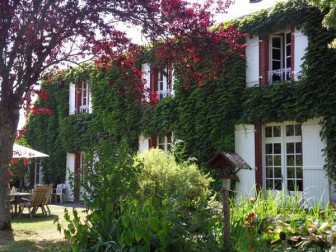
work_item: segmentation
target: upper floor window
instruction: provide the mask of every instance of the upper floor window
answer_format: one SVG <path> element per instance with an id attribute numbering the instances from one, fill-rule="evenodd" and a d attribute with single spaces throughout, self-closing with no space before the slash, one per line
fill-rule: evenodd
<path id="1" fill-rule="evenodd" d="M 302 74 L 302 66 L 304 63 L 304 57 L 306 53 L 308 44 L 308 38 L 301 30 L 293 29 L 262 36 L 256 36 L 245 39 L 248 45 L 246 49 L 246 61 L 247 65 L 246 72 L 246 81 L 247 87 L 263 86 L 271 84 L 276 81 L 282 80 L 291 81 L 297 81 Z"/>
<path id="2" fill-rule="evenodd" d="M 158 101 L 164 98 L 164 97 L 171 96 L 172 94 L 172 77 L 173 73 L 172 66 L 170 65 L 165 67 L 164 67 L 156 71 L 152 69 L 151 71 L 150 90 L 151 88 L 152 99 Z"/>
<path id="3" fill-rule="evenodd" d="M 292 80 L 292 35 L 290 31 L 282 33 L 278 33 L 270 35 L 270 42 L 269 46 L 270 50 L 270 61 L 269 66 L 270 68 L 268 74 L 268 80 L 270 84 L 276 81 L 283 80 Z"/>
<path id="4" fill-rule="evenodd" d="M 91 101 L 90 84 L 88 80 L 76 84 L 70 83 L 69 88 L 69 115 L 77 114 L 82 113 L 91 113 L 92 107 Z"/>
<path id="5" fill-rule="evenodd" d="M 76 94 L 77 92 L 77 100 L 76 113 L 89 113 L 89 83 L 88 81 L 84 81 L 78 84 L 77 85 L 77 89 Z"/>

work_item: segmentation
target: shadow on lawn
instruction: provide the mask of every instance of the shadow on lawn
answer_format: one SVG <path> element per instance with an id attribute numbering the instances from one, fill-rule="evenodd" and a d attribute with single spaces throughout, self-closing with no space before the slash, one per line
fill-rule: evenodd
<path id="1" fill-rule="evenodd" d="M 11 252 L 11 251 L 15 252 L 31 251 L 36 251 L 35 248 L 36 248 L 33 242 L 27 241 L 15 241 L 14 238 L 14 231 L 12 230 L 8 230 L 10 231 L 0 231 L 0 251 L 6 251 Z"/>
<path id="2" fill-rule="evenodd" d="M 27 240 L 15 241 L 14 239 L 14 235 L 13 231 L 0 231 L 0 251 L 9 252 L 19 252 L 52 251 L 67 251 L 61 249 L 64 248 L 68 247 L 68 243 L 65 241 L 54 240 L 32 241 Z M 30 232 L 24 232 L 28 234 Z"/>
<path id="3" fill-rule="evenodd" d="M 16 216 L 12 219 L 12 223 L 33 223 L 47 221 L 52 221 L 59 217 L 57 216 L 59 215 L 54 215 L 52 214 L 47 216 L 43 215 L 39 215 L 39 214 L 33 216 L 31 219 L 29 214 L 23 214 L 21 217 L 17 216 Z"/>

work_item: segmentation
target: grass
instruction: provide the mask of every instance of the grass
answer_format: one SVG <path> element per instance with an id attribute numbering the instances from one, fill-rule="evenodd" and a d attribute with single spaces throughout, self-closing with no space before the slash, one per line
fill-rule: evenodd
<path id="1" fill-rule="evenodd" d="M 66 244 L 63 234 L 59 233 L 57 230 L 56 224 L 54 224 L 54 219 L 59 218 L 61 224 L 65 226 L 66 222 L 64 219 L 64 206 L 50 205 L 51 215 L 49 216 L 42 216 L 40 209 L 35 217 L 31 219 L 27 211 L 20 217 L 15 217 L 12 221 L 12 231 L 0 231 L 0 251 L 26 252 L 31 251 L 58 251 L 57 247 L 61 246 L 62 244 Z M 80 216 L 85 216 L 85 212 L 79 211 Z M 69 211 L 70 215 L 73 211 Z"/>

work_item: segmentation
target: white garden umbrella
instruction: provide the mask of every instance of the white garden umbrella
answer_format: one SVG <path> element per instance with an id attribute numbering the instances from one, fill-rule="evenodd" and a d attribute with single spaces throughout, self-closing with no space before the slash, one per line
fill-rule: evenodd
<path id="1" fill-rule="evenodd" d="M 43 153 L 21 145 L 14 143 L 13 150 L 13 158 L 28 158 L 45 157 L 49 157 L 49 155 Z"/>

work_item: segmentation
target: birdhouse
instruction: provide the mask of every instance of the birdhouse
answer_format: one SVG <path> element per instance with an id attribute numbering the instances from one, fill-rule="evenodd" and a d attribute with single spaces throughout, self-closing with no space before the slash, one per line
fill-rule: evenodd
<path id="1" fill-rule="evenodd" d="M 219 175 L 218 177 L 222 179 L 222 189 L 221 189 L 223 200 L 223 211 L 224 215 L 223 222 L 223 243 L 225 247 L 225 251 L 231 252 L 230 241 L 230 217 L 229 196 L 230 184 L 232 180 L 238 180 L 237 173 L 240 169 L 252 169 L 239 155 L 235 153 L 222 152 L 218 152 L 206 163 L 206 167 L 216 169 L 218 170 Z"/>
<path id="2" fill-rule="evenodd" d="M 210 168 L 215 169 L 218 171 L 218 178 L 224 179 L 223 180 L 223 187 L 229 190 L 230 186 L 230 180 L 234 180 L 238 181 L 239 179 L 237 175 L 238 171 L 242 169 L 247 169 L 251 170 L 252 169 L 238 154 L 234 153 L 220 151 L 220 152 L 215 153 L 215 155 L 206 163 L 206 167 Z"/>

